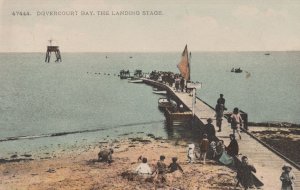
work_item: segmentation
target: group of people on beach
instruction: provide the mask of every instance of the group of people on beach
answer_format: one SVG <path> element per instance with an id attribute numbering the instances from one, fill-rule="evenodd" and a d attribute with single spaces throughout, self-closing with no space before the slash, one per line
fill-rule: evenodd
<path id="1" fill-rule="evenodd" d="M 157 177 L 158 181 L 159 182 L 163 183 L 167 181 L 167 179 L 166 175 L 169 174 L 176 173 L 178 176 L 178 172 L 183 173 L 183 169 L 182 168 L 177 162 L 178 158 L 176 157 L 172 157 L 172 161 L 167 167 L 167 164 L 165 162 L 166 157 L 163 155 L 161 155 L 159 160 L 158 160 L 156 165 L 155 167 L 151 169 L 147 162 L 147 158 L 142 156 L 139 157 L 138 161 L 142 161 L 135 170 L 136 173 L 140 176 L 144 178 L 144 179 Z"/>

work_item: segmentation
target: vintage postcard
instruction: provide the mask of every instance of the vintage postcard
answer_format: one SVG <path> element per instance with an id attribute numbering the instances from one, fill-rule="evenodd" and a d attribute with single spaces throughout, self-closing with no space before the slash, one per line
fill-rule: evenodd
<path id="1" fill-rule="evenodd" d="M 300 128 L 300 87 L 300 1 L 256 0 L 114 0 L 0 0 L 0 190 L 20 189 L 24 190 L 57 189 L 116 190 L 148 189 L 185 190 L 210 189 L 238 189 L 293 190 L 300 189 Z"/>

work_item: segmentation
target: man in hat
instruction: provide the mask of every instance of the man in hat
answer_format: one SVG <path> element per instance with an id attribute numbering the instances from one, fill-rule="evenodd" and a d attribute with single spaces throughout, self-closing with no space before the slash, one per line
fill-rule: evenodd
<path id="1" fill-rule="evenodd" d="M 210 117 L 208 120 L 207 118 L 207 123 L 204 127 L 204 129 L 203 134 L 207 134 L 207 137 L 210 142 L 215 139 L 215 134 L 216 134 L 214 126 L 212 123 L 212 119 Z"/>
<path id="2" fill-rule="evenodd" d="M 295 175 L 291 172 L 292 168 L 289 164 L 286 163 L 282 168 L 283 171 L 280 177 L 281 183 L 282 181 L 282 185 L 281 190 L 294 190 L 294 187 Z"/>

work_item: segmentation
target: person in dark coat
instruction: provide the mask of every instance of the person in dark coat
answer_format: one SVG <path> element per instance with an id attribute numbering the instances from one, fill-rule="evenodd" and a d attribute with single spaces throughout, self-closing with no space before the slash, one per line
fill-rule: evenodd
<path id="1" fill-rule="evenodd" d="M 208 120 L 207 118 L 207 123 L 204 127 L 204 134 L 207 134 L 207 137 L 210 142 L 215 139 L 216 132 L 215 131 L 214 125 L 212 124 L 212 120 L 210 117 Z"/>
<path id="2" fill-rule="evenodd" d="M 215 109 L 216 115 L 215 113 L 216 120 L 216 124 L 219 129 L 218 132 L 221 132 L 222 123 L 222 119 L 224 115 L 223 116 L 224 110 L 224 105 L 222 104 L 218 101 L 216 107 L 215 105 Z"/>
<path id="3" fill-rule="evenodd" d="M 233 157 L 237 155 L 238 155 L 239 151 L 239 148 L 237 140 L 236 140 L 234 135 L 232 134 L 229 135 L 229 136 L 231 140 L 229 145 L 228 146 L 227 148 L 226 146 L 226 150 L 229 155 Z"/>
<path id="4" fill-rule="evenodd" d="M 184 87 L 185 81 L 183 77 L 182 77 L 180 81 L 180 85 L 181 91 L 182 93 L 184 91 Z"/>
<path id="5" fill-rule="evenodd" d="M 237 186 L 241 183 L 245 190 L 246 190 L 254 186 L 254 184 L 252 172 L 256 173 L 256 170 L 254 166 L 249 164 L 248 162 L 248 158 L 245 156 L 243 156 L 242 159 L 242 163 L 238 165 L 237 170 L 237 177 L 238 181 Z"/>
<path id="6" fill-rule="evenodd" d="M 224 99 L 223 94 L 220 94 L 220 96 L 217 101 L 218 104 L 223 104 L 224 108 L 224 110 L 228 110 L 227 109 L 225 106 L 225 97 Z"/>

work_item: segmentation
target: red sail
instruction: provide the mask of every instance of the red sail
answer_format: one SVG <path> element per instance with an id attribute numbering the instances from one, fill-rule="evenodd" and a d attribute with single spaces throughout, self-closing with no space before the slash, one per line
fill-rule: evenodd
<path id="1" fill-rule="evenodd" d="M 182 57 L 180 62 L 177 66 L 181 74 L 184 78 L 186 80 L 190 80 L 190 68 L 189 61 L 188 52 L 187 45 L 186 45 L 184 50 L 182 54 Z"/>

